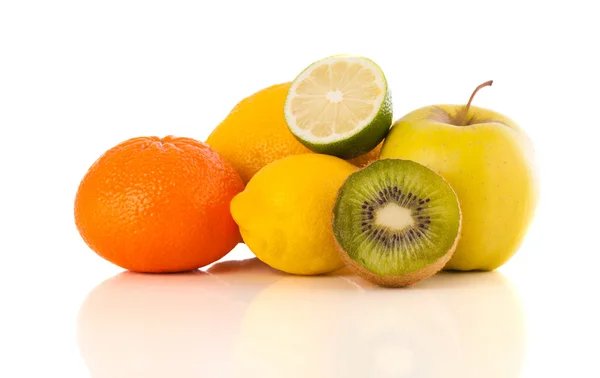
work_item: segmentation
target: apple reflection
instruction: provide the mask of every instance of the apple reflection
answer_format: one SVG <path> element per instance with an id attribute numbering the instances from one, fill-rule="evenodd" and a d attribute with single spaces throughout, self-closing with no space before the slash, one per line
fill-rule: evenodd
<path id="1" fill-rule="evenodd" d="M 445 272 L 437 275 L 432 279 L 422 282 L 420 289 L 431 291 L 438 301 L 448 310 L 455 322 L 456 328 L 459 332 L 461 348 L 463 349 L 465 358 L 457 376 L 466 377 L 484 377 L 489 378 L 518 377 L 522 367 L 525 344 L 525 317 L 519 296 L 509 280 L 498 271 L 469 273 Z"/>
<path id="2" fill-rule="evenodd" d="M 256 259 L 215 264 L 205 272 L 169 275 L 120 274 L 102 283 L 90 293 L 82 306 L 79 319 L 79 347 L 93 378 L 147 377 L 312 377 L 515 377 L 519 375 L 523 350 L 523 316 L 519 301 L 509 282 L 499 273 L 441 273 L 409 289 L 385 289 L 377 287 L 345 271 L 326 276 L 310 277 L 291 276 L 275 271 Z"/>

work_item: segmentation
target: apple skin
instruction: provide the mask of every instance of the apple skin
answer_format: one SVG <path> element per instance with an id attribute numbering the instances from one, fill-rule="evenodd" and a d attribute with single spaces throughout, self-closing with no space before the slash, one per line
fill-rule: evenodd
<path id="1" fill-rule="evenodd" d="M 494 270 L 509 260 L 519 248 L 533 218 L 538 201 L 539 191 L 538 176 L 532 143 L 516 122 L 501 114 L 487 109 L 470 106 L 466 119 L 471 120 L 467 126 L 455 126 L 452 119 L 465 105 L 438 105 L 417 109 L 395 122 L 383 146 L 380 158 L 398 158 L 412 160 L 424 165 L 441 175 L 451 184 L 458 196 L 463 214 L 462 235 L 454 255 L 443 269 L 450 270 Z"/>

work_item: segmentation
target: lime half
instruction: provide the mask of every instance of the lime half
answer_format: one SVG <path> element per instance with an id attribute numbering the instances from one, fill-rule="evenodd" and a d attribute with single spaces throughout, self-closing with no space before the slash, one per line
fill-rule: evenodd
<path id="1" fill-rule="evenodd" d="M 284 109 L 287 125 L 296 138 L 307 147 L 315 152 L 337 156 L 346 159 L 353 158 L 368 152 L 377 146 L 386 137 L 392 122 L 392 110 L 391 95 L 383 72 L 379 66 L 367 58 L 355 56 L 335 56 L 318 61 L 307 68 L 293 81 L 287 96 Z"/>

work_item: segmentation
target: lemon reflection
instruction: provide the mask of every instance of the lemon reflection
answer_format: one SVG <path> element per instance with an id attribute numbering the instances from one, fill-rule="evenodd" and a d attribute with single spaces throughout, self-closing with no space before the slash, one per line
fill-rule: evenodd
<path id="1" fill-rule="evenodd" d="M 285 377 L 434 377 L 445 376 L 458 369 L 462 357 L 458 332 L 448 311 L 428 291 L 416 290 L 384 290 L 349 276 L 330 276 L 317 279 L 304 277 L 286 277 L 273 284 L 256 297 L 246 312 L 241 325 L 240 335 L 236 343 L 235 358 L 238 376 Z"/>
<path id="2" fill-rule="evenodd" d="M 120 274 L 102 283 L 89 294 L 80 311 L 78 336 L 80 349 L 93 378 L 147 377 L 312 377 L 498 377 L 519 376 L 523 349 L 523 317 L 518 299 L 507 280 L 498 272 L 466 274 L 441 273 L 409 289 L 381 289 L 344 271 L 328 276 L 310 277 L 290 276 L 271 269 L 256 259 L 215 264 L 205 273 L 166 275 Z"/>

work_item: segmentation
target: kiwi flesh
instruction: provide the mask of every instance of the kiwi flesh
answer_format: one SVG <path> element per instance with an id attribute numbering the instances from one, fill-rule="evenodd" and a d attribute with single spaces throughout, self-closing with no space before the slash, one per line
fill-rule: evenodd
<path id="1" fill-rule="evenodd" d="M 364 278 L 381 286 L 398 287 L 410 286 L 437 273 L 451 257 L 460 237 L 462 218 L 459 201 L 452 187 L 439 175 L 424 166 L 409 160 L 385 159 L 373 162 L 368 166 L 350 175 L 340 189 L 333 209 L 333 231 L 340 255 L 350 269 Z"/>

